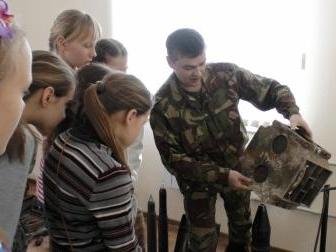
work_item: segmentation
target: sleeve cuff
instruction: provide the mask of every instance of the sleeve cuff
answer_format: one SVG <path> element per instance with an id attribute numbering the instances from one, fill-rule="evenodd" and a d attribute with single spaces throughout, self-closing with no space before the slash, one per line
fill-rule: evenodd
<path id="1" fill-rule="evenodd" d="M 221 184 L 225 186 L 228 186 L 229 185 L 228 181 L 228 177 L 230 169 L 226 168 L 220 167 L 218 173 L 218 178 L 217 183 Z"/>

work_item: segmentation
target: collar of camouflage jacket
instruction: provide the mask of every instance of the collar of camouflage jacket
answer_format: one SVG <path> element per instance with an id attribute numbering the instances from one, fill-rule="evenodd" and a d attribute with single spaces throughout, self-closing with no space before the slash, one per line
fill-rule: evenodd
<path id="1" fill-rule="evenodd" d="M 179 104 L 180 105 L 184 105 L 188 104 L 192 106 L 193 108 L 196 104 L 196 107 L 198 107 L 197 104 L 200 105 L 205 101 L 208 100 L 208 93 L 204 84 L 207 80 L 207 75 L 206 73 L 202 81 L 202 87 L 200 91 L 200 97 L 202 98 L 203 102 L 201 102 L 194 97 L 196 96 L 191 95 L 186 91 L 182 88 L 180 82 L 175 74 L 173 73 L 168 80 L 171 92 L 171 95 L 175 102 Z"/>

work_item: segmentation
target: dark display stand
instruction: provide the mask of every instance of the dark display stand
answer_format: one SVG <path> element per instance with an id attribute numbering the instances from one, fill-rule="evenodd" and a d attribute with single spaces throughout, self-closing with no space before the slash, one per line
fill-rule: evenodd
<path id="1" fill-rule="evenodd" d="M 314 247 L 314 252 L 316 252 L 319 236 L 320 238 L 320 252 L 326 252 L 326 246 L 327 230 L 328 222 L 329 202 L 329 192 L 333 190 L 336 190 L 336 187 L 330 187 L 330 185 L 325 185 L 321 191 L 322 193 L 323 191 L 323 199 L 322 210 L 319 225 Z"/>

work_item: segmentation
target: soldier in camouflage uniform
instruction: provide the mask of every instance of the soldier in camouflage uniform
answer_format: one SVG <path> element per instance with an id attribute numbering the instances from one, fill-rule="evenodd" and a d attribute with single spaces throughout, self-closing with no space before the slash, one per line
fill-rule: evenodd
<path id="1" fill-rule="evenodd" d="M 184 205 L 188 223 L 187 247 L 189 251 L 215 252 L 218 238 L 215 220 L 215 204 L 218 193 L 224 200 L 224 206 L 228 217 L 229 235 L 229 245 L 226 250 L 232 252 L 248 251 L 251 225 L 250 214 L 250 194 L 247 190 L 250 180 L 239 173 L 238 159 L 248 138 L 238 110 L 239 99 L 247 100 L 261 110 L 268 110 L 274 108 L 286 118 L 290 119 L 292 127 L 300 126 L 310 132 L 309 128 L 300 115 L 293 96 L 288 87 L 284 86 L 273 80 L 256 75 L 233 64 L 224 63 L 206 64 L 205 49 L 203 38 L 197 31 L 189 29 L 180 29 L 169 35 L 166 44 L 168 53 L 167 60 L 174 72 L 156 94 L 154 107 L 151 114 L 150 121 L 154 134 L 156 145 L 160 153 L 163 164 L 176 178 L 184 198 Z"/>

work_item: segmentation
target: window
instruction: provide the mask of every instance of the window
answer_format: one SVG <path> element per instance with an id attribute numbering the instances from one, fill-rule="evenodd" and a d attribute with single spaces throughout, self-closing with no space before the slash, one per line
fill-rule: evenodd
<path id="1" fill-rule="evenodd" d="M 309 17 L 311 9 L 311 1 L 297 0 L 216 0 L 204 1 L 174 0 L 164 1 L 146 0 L 142 1 L 114 0 L 112 4 L 112 29 L 113 37 L 124 43 L 129 52 L 129 72 L 139 77 L 149 88 L 154 94 L 171 73 L 165 58 L 166 54 L 165 41 L 168 35 L 178 28 L 187 27 L 197 29 L 203 36 L 207 45 L 207 62 L 232 62 L 257 74 L 273 78 L 290 87 L 295 95 L 299 105 L 304 106 L 304 83 L 303 56 L 306 49 L 306 42 L 308 38 Z M 282 120 L 282 116 L 273 111 L 264 113 L 245 102 L 241 102 L 240 107 L 241 116 L 249 123 L 257 119 L 261 124 L 265 121 L 270 122 L 274 119 Z"/>

